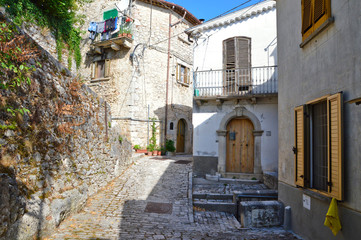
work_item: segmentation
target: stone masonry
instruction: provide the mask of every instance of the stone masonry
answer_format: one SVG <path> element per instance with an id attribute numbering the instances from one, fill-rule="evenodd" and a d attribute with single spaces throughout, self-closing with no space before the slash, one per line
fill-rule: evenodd
<path id="1" fill-rule="evenodd" d="M 45 238 L 49 240 L 74 239 L 107 239 L 111 240 L 122 239 L 135 239 L 139 240 L 150 239 L 223 239 L 239 239 L 243 240 L 248 239 L 298 239 L 294 236 L 278 228 L 260 229 L 242 229 L 233 215 L 219 212 L 193 211 L 189 193 L 190 186 L 189 181 L 189 174 L 192 168 L 191 161 L 186 164 L 179 164 L 178 160 L 191 160 L 191 157 L 178 156 L 173 158 L 145 157 L 138 160 L 118 178 L 89 200 L 83 211 L 73 216 L 62 223 L 56 233 Z"/>
<path id="2" fill-rule="evenodd" d="M 28 65 L 34 66 L 35 70 L 31 75 L 31 86 L 25 84 L 16 92 L 1 90 L 1 104 L 25 107 L 31 112 L 22 116 L 18 114 L 15 119 L 17 126 L 15 130 L 7 129 L 0 129 L 0 240 L 41 238 L 43 234 L 55 228 L 69 215 L 82 209 L 88 198 L 121 173 L 130 164 L 131 144 L 110 123 L 111 115 L 110 106 L 102 99 L 62 66 L 47 52 L 40 47 L 29 37 L 25 33 L 25 38 L 29 46 L 36 47 L 39 56 L 28 61 Z M 1 111 L 0 125 L 12 119 L 9 113 Z M 5 18 L 1 15 L 1 21 L 6 22 Z"/>
<path id="3" fill-rule="evenodd" d="M 109 48 L 103 50 L 106 58 L 111 60 L 110 77 L 104 81 L 99 81 L 90 78 L 92 62 L 100 56 L 92 51 L 91 41 L 85 35 L 82 46 L 83 56 L 85 60 L 80 72 L 89 82 L 92 89 L 105 99 L 111 105 L 114 125 L 120 127 L 133 145 L 138 144 L 145 147 L 150 136 L 148 118 L 154 118 L 159 121 L 157 125 L 157 141 L 159 145 L 164 143 L 166 95 L 166 86 L 168 51 L 169 13 L 172 17 L 172 24 L 177 22 L 183 17 L 162 6 L 153 6 L 145 1 L 132 1 L 128 14 L 134 19 L 133 32 L 133 41 L 130 49 L 123 47 L 117 52 Z M 183 119 L 187 122 L 186 151 L 191 153 L 192 139 L 192 96 L 193 92 L 192 81 L 188 86 L 177 82 L 176 75 L 177 62 L 192 70 L 192 44 L 188 41 L 188 37 L 183 31 L 193 26 L 186 19 L 171 28 L 172 35 L 171 42 L 170 69 L 168 99 L 168 121 L 167 138 L 176 141 L 176 127 L 179 120 Z M 118 1 L 106 1 L 102 0 L 87 4 L 84 8 L 84 13 L 87 17 L 86 22 L 102 20 L 103 10 L 113 8 Z M 175 126 L 174 130 L 168 129 L 171 121 Z M 150 111 L 148 117 L 148 105 Z M 88 28 L 84 25 L 83 30 Z"/>

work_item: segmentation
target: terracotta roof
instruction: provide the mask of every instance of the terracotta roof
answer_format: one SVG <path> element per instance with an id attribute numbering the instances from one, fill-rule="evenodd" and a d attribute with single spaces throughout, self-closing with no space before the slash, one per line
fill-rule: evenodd
<path id="1" fill-rule="evenodd" d="M 151 2 L 152 4 L 152 5 L 166 9 L 171 9 L 178 14 L 183 17 L 185 12 L 186 12 L 186 14 L 185 19 L 194 26 L 201 24 L 200 20 L 197 18 L 191 13 L 183 7 L 173 3 L 162 0 L 139 0 L 139 1 L 150 4 Z"/>

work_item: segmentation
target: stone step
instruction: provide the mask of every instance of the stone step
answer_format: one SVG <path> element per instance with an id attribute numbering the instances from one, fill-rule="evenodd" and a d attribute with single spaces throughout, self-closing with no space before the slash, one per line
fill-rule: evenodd
<path id="1" fill-rule="evenodd" d="M 213 211 L 230 213 L 234 215 L 236 215 L 237 211 L 237 208 L 235 203 L 231 202 L 220 202 L 202 201 L 197 200 L 193 201 L 193 206 L 199 208 L 203 209 L 207 211 Z"/>
<path id="2" fill-rule="evenodd" d="M 232 203 L 233 198 L 233 194 L 223 194 L 205 193 L 199 193 L 195 192 L 194 194 L 193 192 L 193 199 L 198 199 L 215 200 L 231 200 Z"/>
<path id="3" fill-rule="evenodd" d="M 263 190 L 256 190 L 238 191 L 234 191 L 233 194 L 233 200 L 234 202 L 249 201 L 253 201 L 272 200 L 277 200 L 278 196 L 278 192 L 277 190 L 273 190 L 265 189 Z"/>
<path id="4" fill-rule="evenodd" d="M 283 224 L 283 216 L 284 208 L 282 203 L 277 201 L 243 201 L 245 202 L 240 202 L 237 215 L 241 224 L 245 228 L 251 228 L 270 227 L 279 226 Z"/>

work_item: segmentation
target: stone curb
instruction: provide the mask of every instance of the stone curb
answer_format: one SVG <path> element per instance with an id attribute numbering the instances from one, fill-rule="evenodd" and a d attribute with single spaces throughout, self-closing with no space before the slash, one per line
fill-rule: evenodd
<path id="1" fill-rule="evenodd" d="M 194 223 L 194 219 L 193 206 L 193 198 L 192 194 L 193 190 L 193 185 L 192 180 L 193 182 L 192 172 L 189 172 L 188 185 L 188 204 L 190 209 L 189 210 L 189 221 L 192 223 Z"/>

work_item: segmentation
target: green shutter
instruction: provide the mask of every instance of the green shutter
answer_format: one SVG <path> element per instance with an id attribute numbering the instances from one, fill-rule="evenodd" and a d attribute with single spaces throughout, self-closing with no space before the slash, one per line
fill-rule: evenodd
<path id="1" fill-rule="evenodd" d="M 118 17 L 118 11 L 117 9 L 113 9 L 111 10 L 105 11 L 103 14 L 103 20 L 105 20 L 113 18 Z"/>

